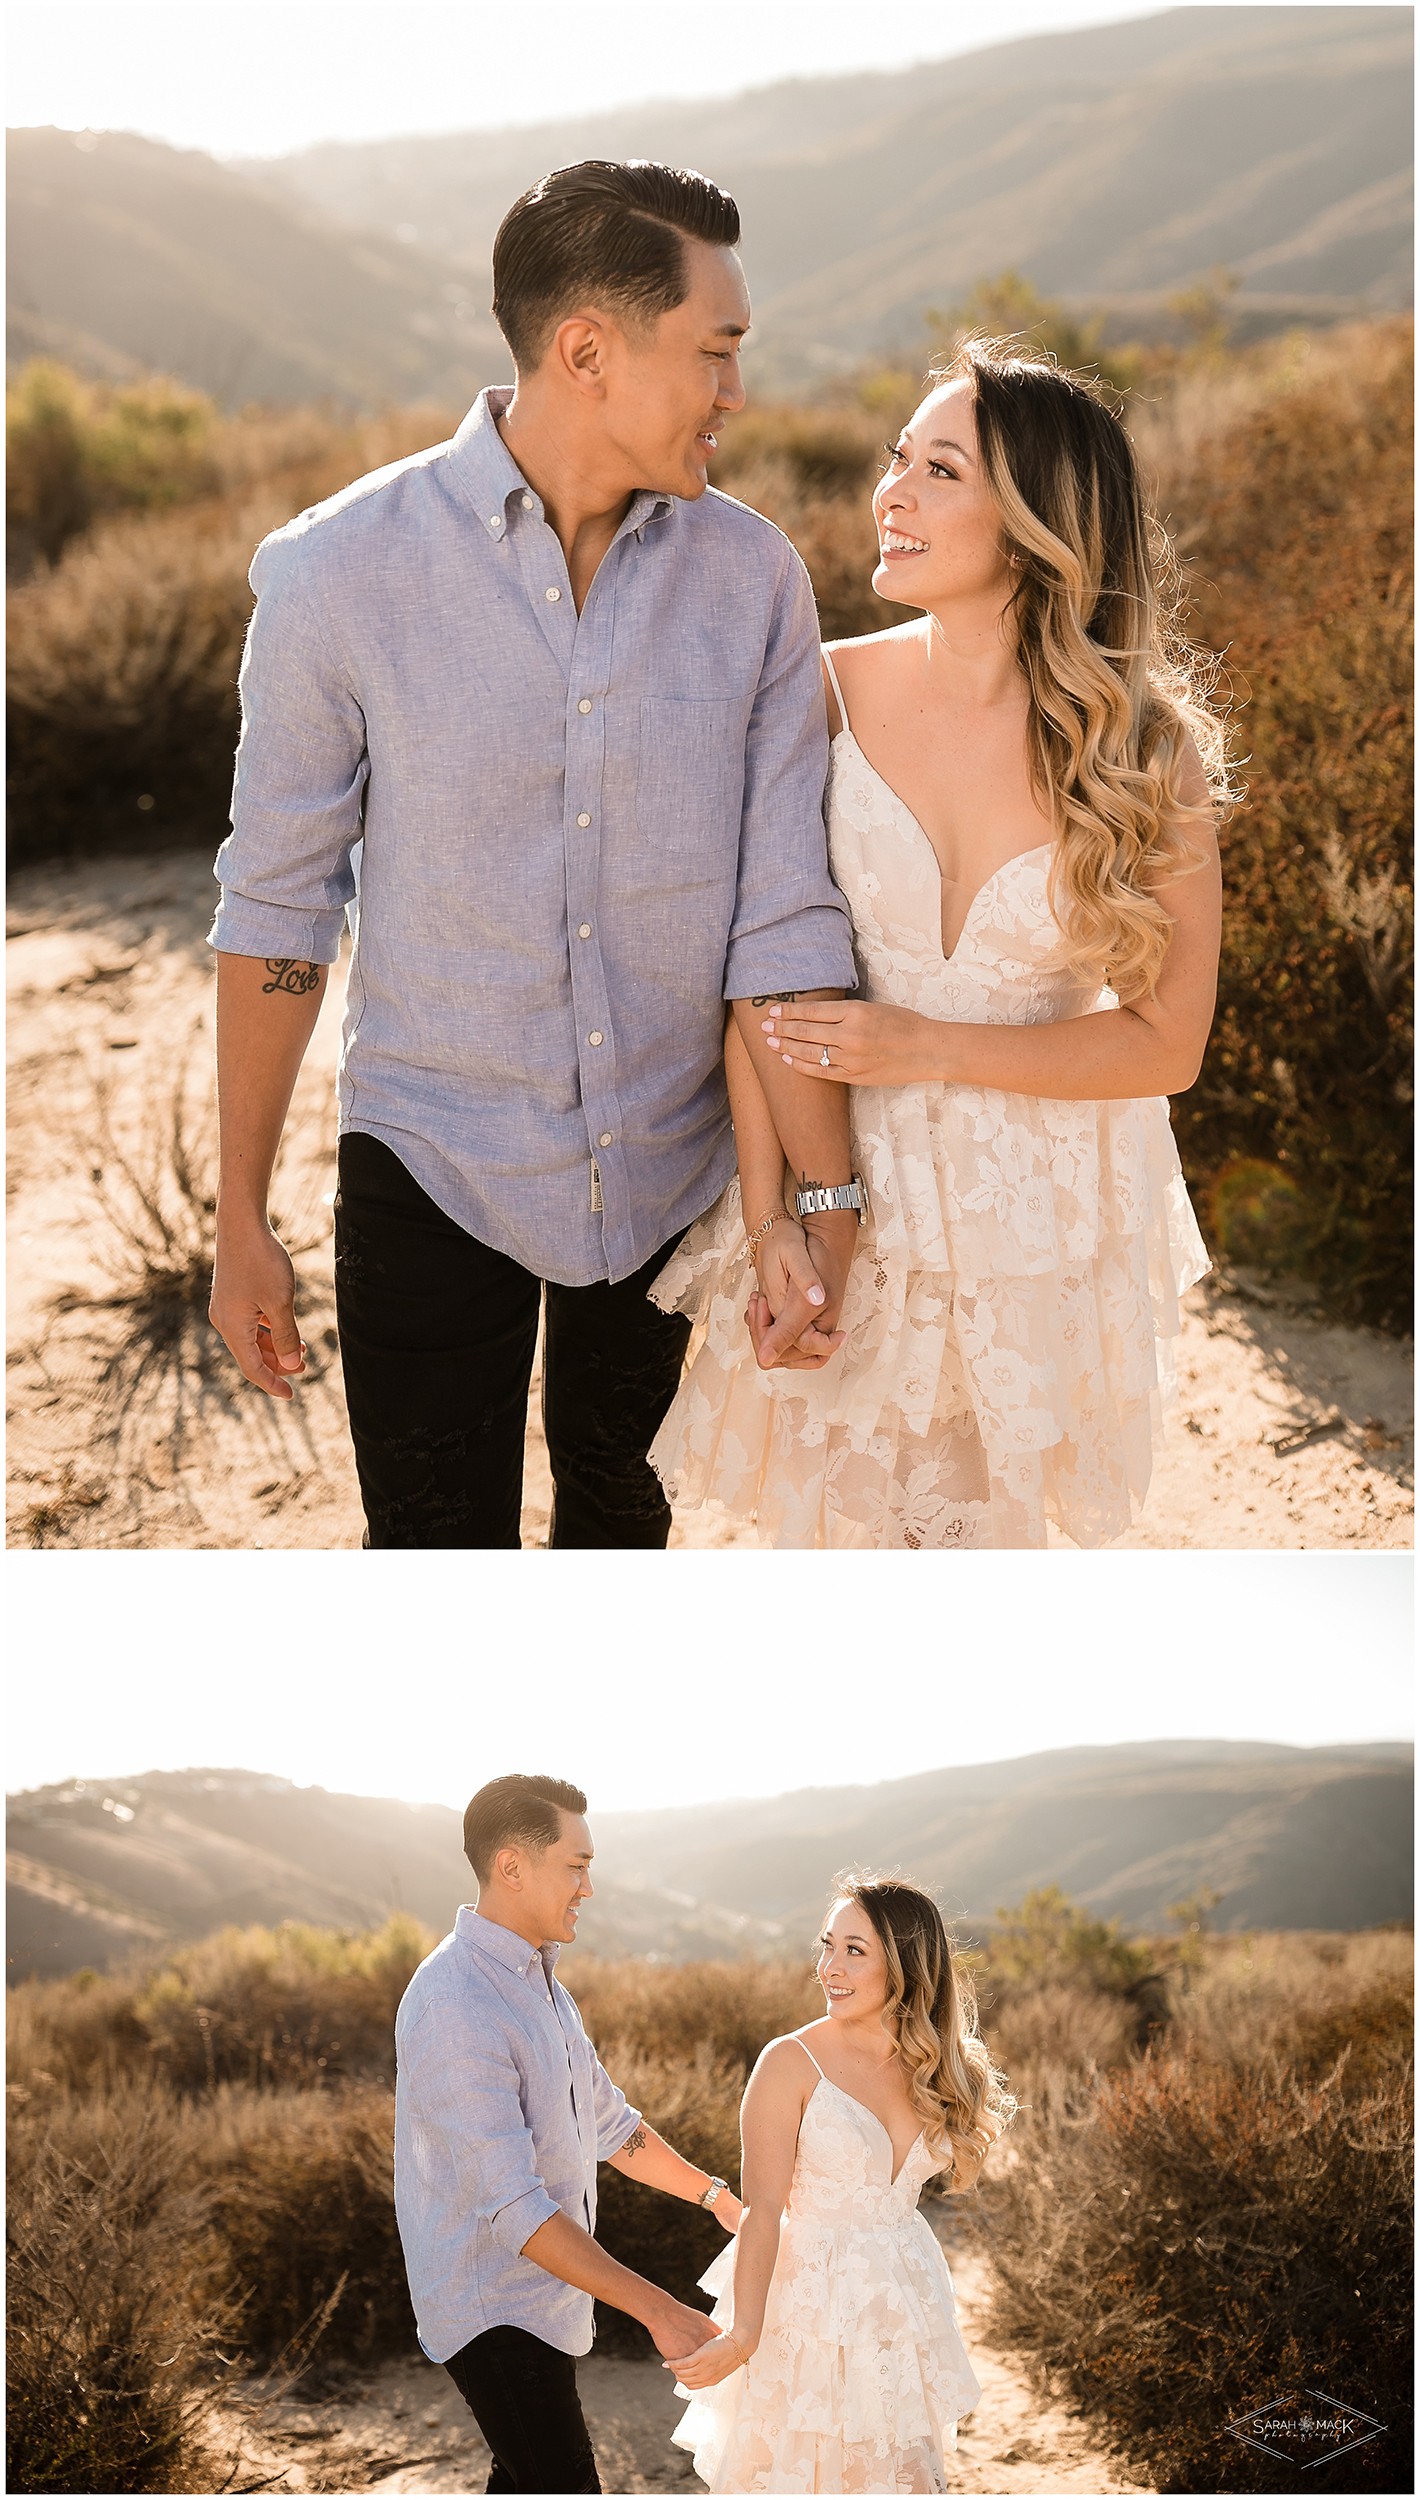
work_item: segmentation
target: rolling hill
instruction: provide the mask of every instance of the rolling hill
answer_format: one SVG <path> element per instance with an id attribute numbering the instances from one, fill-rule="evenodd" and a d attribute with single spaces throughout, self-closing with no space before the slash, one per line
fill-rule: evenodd
<path id="1" fill-rule="evenodd" d="M 1184 7 L 1133 21 L 1014 41 L 899 72 L 799 79 L 712 101 L 647 104 L 539 127 L 323 145 L 280 160 L 231 165 L 128 135 L 19 130 L 10 141 L 11 357 L 52 352 L 101 375 L 159 366 L 231 403 L 331 396 L 360 405 L 430 396 L 458 402 L 508 367 L 488 311 L 491 240 L 506 206 L 544 170 L 586 156 L 656 156 L 701 167 L 740 199 L 756 313 L 752 374 L 757 389 L 804 389 L 883 354 L 920 352 L 925 313 L 959 303 L 978 279 L 1011 268 L 1074 305 L 1111 305 L 1125 328 L 1153 325 L 1174 295 L 1224 265 L 1240 280 L 1234 311 L 1245 330 L 1407 306 L 1411 291 L 1411 10 L 1399 7 Z"/>
<path id="2" fill-rule="evenodd" d="M 1239 1744 L 1160 1743 L 1052 1752 L 1003 1763 L 930 1771 L 894 1782 L 695 1807 L 596 1816 L 596 1894 L 583 1919 L 582 1950 L 672 1957 L 797 1951 L 812 1929 L 833 1874 L 847 1863 L 908 1866 L 937 1890 L 946 1907 L 977 1928 L 1033 1886 L 1055 1881 L 1080 1902 L 1141 1932 L 1163 1927 L 1169 1903 L 1208 1883 L 1224 1895 L 1217 1917 L 1224 1927 L 1350 1929 L 1410 1915 L 1412 1755 L 1398 1744 L 1311 1749 Z M 42 1788 L 9 1799 L 9 1975 L 110 1965 L 230 1923 L 295 1919 L 352 1928 L 405 1908 L 442 1933 L 471 1887 L 454 1810 L 327 1793 L 256 1773 L 200 1770 Z"/>
<path id="3" fill-rule="evenodd" d="M 282 195 L 203 155 L 129 135 L 26 129 L 8 134 L 8 356 L 12 364 L 34 354 L 52 355 L 104 379 L 148 369 L 172 373 L 232 407 L 252 400 L 283 403 L 330 396 L 356 406 L 431 398 L 462 405 L 472 398 L 493 362 L 501 374 L 508 359 L 483 301 L 462 272 L 396 238 L 332 219 L 294 194 Z"/>
<path id="4" fill-rule="evenodd" d="M 741 205 L 756 316 L 753 374 L 761 384 L 798 387 L 877 355 L 918 347 L 926 311 L 960 302 L 978 278 L 1014 266 L 1046 293 L 1118 307 L 1131 322 L 1155 319 L 1169 297 L 1223 264 L 1239 277 L 1238 316 L 1253 326 L 1408 305 L 1411 286 L 1411 11 L 1392 7 L 1185 7 L 1128 22 L 1019 40 L 895 73 L 795 80 L 722 101 L 637 106 L 576 123 L 314 148 L 269 167 L 268 177 L 333 214 L 416 238 L 484 282 L 495 228 L 508 203 L 546 168 L 588 156 L 654 156 L 697 166 L 731 189 Z"/>

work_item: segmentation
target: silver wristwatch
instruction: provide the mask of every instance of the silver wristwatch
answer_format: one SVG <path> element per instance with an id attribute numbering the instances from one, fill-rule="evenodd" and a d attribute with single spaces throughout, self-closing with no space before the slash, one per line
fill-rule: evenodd
<path id="1" fill-rule="evenodd" d="M 855 1174 L 848 1183 L 835 1185 L 815 1184 L 795 1191 L 795 1212 L 801 1218 L 810 1214 L 837 1211 L 856 1211 L 860 1226 L 865 1219 L 868 1204 L 866 1189 L 860 1177 Z"/>
<path id="2" fill-rule="evenodd" d="M 713 2175 L 706 2189 L 697 2201 L 700 2206 L 708 2210 L 713 2209 L 720 2195 L 726 2188 L 728 2183 L 722 2178 Z"/>

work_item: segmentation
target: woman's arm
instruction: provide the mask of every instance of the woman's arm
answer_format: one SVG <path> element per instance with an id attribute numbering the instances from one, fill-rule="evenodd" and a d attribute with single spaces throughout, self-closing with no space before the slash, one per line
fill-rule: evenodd
<path id="1" fill-rule="evenodd" d="M 1175 927 L 1154 996 L 1131 1000 L 1116 1012 L 1096 1012 L 1036 1025 L 975 1025 L 939 1022 L 904 1008 L 847 1001 L 768 1009 L 765 1020 L 782 1056 L 800 1074 L 822 1081 L 884 1085 L 938 1081 L 1063 1100 L 1130 1099 L 1185 1091 L 1197 1079 L 1214 1012 L 1221 927 L 1221 877 L 1216 836 L 1211 827 L 1191 838 L 1203 853 L 1202 864 L 1156 889 Z M 826 1043 L 833 1065 L 824 1071 L 818 1055 Z"/>
<path id="2" fill-rule="evenodd" d="M 745 1228 L 752 1232 L 769 1212 L 784 1209 L 785 1160 L 779 1136 L 732 1009 L 727 1013 L 724 1046 L 725 1073 L 733 1123 Z"/>
<path id="3" fill-rule="evenodd" d="M 746 2089 L 741 2111 L 743 2212 L 735 2256 L 733 2317 L 719 2339 L 678 2367 L 679 2382 L 691 2389 L 714 2385 L 751 2356 L 759 2344 L 778 2248 L 781 2222 L 792 2179 L 799 2131 L 810 2080 L 806 2059 L 791 2040 L 779 2040 L 763 2052 Z"/>
<path id="4" fill-rule="evenodd" d="M 757 1359 L 772 1323 L 777 1322 L 795 1292 L 805 1298 L 816 1312 L 824 1309 L 827 1291 L 810 1252 L 804 1228 L 785 1208 L 786 1161 L 777 1127 L 733 1010 L 726 1019 L 724 1058 L 741 1184 L 742 1209 L 747 1233 L 752 1235 L 771 1212 L 779 1218 L 756 1245 L 753 1255 L 758 1290 L 746 1315 Z M 778 1367 L 822 1369 L 843 1342 L 842 1330 L 809 1331 L 797 1342 L 778 1351 Z"/>

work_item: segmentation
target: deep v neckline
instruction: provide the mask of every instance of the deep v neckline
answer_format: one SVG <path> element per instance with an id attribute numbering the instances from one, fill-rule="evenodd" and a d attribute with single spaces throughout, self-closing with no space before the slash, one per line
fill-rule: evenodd
<path id="1" fill-rule="evenodd" d="M 1047 841 L 1014 855 L 992 872 L 973 893 L 951 952 L 947 952 L 942 940 L 941 899 L 945 883 L 940 861 L 930 838 L 920 820 L 867 756 L 851 729 L 846 724 L 831 742 L 832 746 L 846 738 L 852 745 L 861 763 L 922 841 L 937 873 L 939 898 L 936 928 L 936 942 L 943 966 L 949 969 L 956 963 L 979 905 L 992 889 L 1009 870 L 1026 861 L 1051 852 L 1054 843 Z"/>
<path id="2" fill-rule="evenodd" d="M 879 2130 L 889 2145 L 890 2153 L 895 2154 L 895 2145 L 888 2127 L 869 2106 L 834 2082 L 819 2068 L 819 2082 L 834 2091 L 869 2118 Z M 923 2141 L 925 2129 L 920 2129 L 890 2177 L 890 2186 L 896 2185 L 917 2147 Z"/>

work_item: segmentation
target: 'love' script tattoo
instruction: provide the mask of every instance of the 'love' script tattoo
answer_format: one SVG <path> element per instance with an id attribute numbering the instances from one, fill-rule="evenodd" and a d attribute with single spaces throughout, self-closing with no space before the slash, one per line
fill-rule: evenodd
<path id="1" fill-rule="evenodd" d="M 280 992 L 296 996 L 307 996 L 319 985 L 323 966 L 291 959 L 266 959 L 266 970 L 274 977 L 262 984 L 262 994 L 267 995 Z"/>

